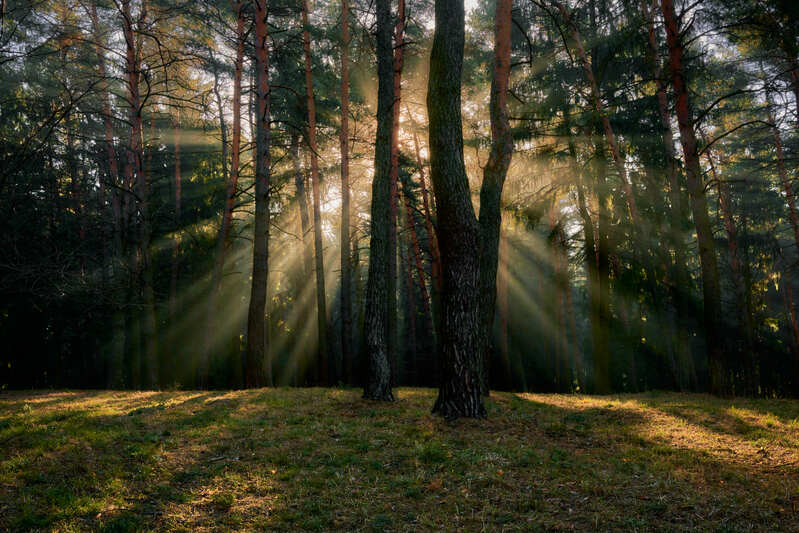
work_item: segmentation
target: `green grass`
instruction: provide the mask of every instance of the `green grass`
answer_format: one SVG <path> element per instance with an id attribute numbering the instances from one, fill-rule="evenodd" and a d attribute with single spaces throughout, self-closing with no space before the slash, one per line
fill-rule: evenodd
<path id="1" fill-rule="evenodd" d="M 359 391 L 328 389 L 263 389 L 232 392 L 44 392 L 0 394 L 0 530 L 93 531 L 248 531 L 259 530 L 458 531 L 617 530 L 642 531 L 799 531 L 799 402 L 783 400 L 723 400 L 700 395 L 652 394 L 605 397 L 495 393 L 487 402 L 489 420 L 448 423 L 428 413 L 436 392 L 424 389 L 400 389 L 393 405 L 361 401 Z"/>

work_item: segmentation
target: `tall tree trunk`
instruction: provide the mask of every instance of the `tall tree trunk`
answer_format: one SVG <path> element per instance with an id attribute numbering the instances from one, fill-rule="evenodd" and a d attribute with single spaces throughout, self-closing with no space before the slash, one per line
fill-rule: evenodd
<path id="1" fill-rule="evenodd" d="M 123 383 L 123 366 L 125 341 L 124 298 L 124 286 L 121 279 L 121 269 L 119 263 L 122 250 L 121 233 L 122 229 L 121 208 L 117 189 L 120 177 L 114 140 L 111 104 L 109 95 L 102 36 L 97 9 L 97 1 L 93 0 L 89 8 L 89 14 L 92 24 L 92 31 L 98 63 L 97 64 L 103 110 L 104 138 L 106 148 L 107 172 L 105 179 L 100 181 L 102 194 L 101 207 L 105 210 L 106 183 L 111 185 L 111 209 L 114 223 L 109 240 L 106 234 L 107 245 L 110 250 L 109 257 L 113 299 L 112 336 L 111 358 L 108 366 L 109 370 L 106 383 L 108 388 L 120 388 Z"/>
<path id="2" fill-rule="evenodd" d="M 410 233 L 409 242 L 413 254 L 419 285 L 420 294 L 422 298 L 423 308 L 426 316 L 431 319 L 431 332 L 432 330 L 432 316 L 430 313 L 429 297 L 425 280 L 425 275 L 421 251 L 418 238 L 411 200 L 411 194 L 409 190 L 410 184 L 410 177 L 406 173 L 402 179 L 402 189 L 404 201 L 405 214 L 409 233 Z"/>
<path id="3" fill-rule="evenodd" d="M 257 102 L 255 172 L 255 209 L 252 282 L 251 295 L 248 314 L 245 383 L 247 387 L 271 386 L 272 382 L 267 333 L 265 328 L 268 273 L 269 214 L 270 161 L 269 55 L 267 13 L 267 0 L 255 0 L 255 37 Z"/>
<path id="4" fill-rule="evenodd" d="M 177 288 L 179 275 L 180 255 L 180 241 L 182 198 L 181 155 L 180 151 L 181 135 L 181 124 L 179 110 L 178 115 L 175 120 L 173 128 L 174 146 L 174 228 L 173 245 L 171 265 L 170 287 L 169 300 L 168 305 L 170 318 L 174 320 L 177 310 Z"/>
<path id="5" fill-rule="evenodd" d="M 441 312 L 441 294 L 442 290 L 441 259 L 436 230 L 434 228 L 429 196 L 426 184 L 425 166 L 421 158 L 417 132 L 413 123 L 414 129 L 413 135 L 415 154 L 420 177 L 420 185 L 427 238 L 427 242 L 431 260 L 432 295 L 431 297 L 433 321 L 435 326 L 434 332 L 436 337 L 440 337 Z M 413 122 L 412 116 L 408 110 L 409 119 Z"/>
<path id="6" fill-rule="evenodd" d="M 697 237 L 702 275 L 705 335 L 711 392 L 717 394 L 728 392 L 723 349 L 721 344 L 720 315 L 720 288 L 716 254 L 704 185 L 701 171 L 693 118 L 683 64 L 684 54 L 679 22 L 675 13 L 672 0 L 660 0 L 666 31 L 672 81 L 676 102 L 676 111 L 685 163 L 687 184 Z"/>
<path id="7" fill-rule="evenodd" d="M 296 194 L 296 198 L 300 221 L 302 235 L 302 245 L 303 249 L 302 254 L 303 271 L 306 277 L 310 276 L 313 268 L 312 250 L 309 242 L 311 228 L 308 210 L 308 202 L 306 188 L 305 177 L 300 164 L 299 149 L 299 136 L 295 131 L 291 135 L 290 155 L 292 162 Z"/>
<path id="8" fill-rule="evenodd" d="M 391 387 L 391 369 L 388 351 L 389 243 L 391 204 L 391 144 L 393 124 L 393 69 L 390 0 L 376 0 L 377 26 L 377 54 L 378 92 L 377 127 L 375 146 L 375 173 L 372 185 L 372 198 L 370 228 L 371 236 L 364 325 L 365 356 L 368 362 L 363 397 L 370 400 L 390 401 L 394 399 Z"/>
<path id="9" fill-rule="evenodd" d="M 341 343 L 344 377 L 346 383 L 353 383 L 352 368 L 353 353 L 352 348 L 353 339 L 352 318 L 352 269 L 350 255 L 350 194 L 349 171 L 349 52 L 350 41 L 349 20 L 349 0 L 341 0 L 342 9 L 341 17 L 341 128 L 339 133 L 341 158 L 341 188 L 342 192 L 341 221 L 341 314 L 342 325 Z"/>
<path id="10" fill-rule="evenodd" d="M 398 378 L 397 372 L 399 360 L 399 356 L 397 348 L 398 337 L 397 320 L 397 228 L 399 191 L 398 187 L 399 173 L 399 123 L 401 92 L 401 80 L 404 61 L 404 32 L 405 4 L 404 0 L 398 0 L 398 18 L 395 26 L 393 56 L 393 82 L 392 131 L 391 135 L 390 206 L 388 270 L 388 311 L 387 334 L 387 350 L 394 377 Z"/>
<path id="11" fill-rule="evenodd" d="M 435 32 L 431 53 L 427 100 L 431 175 L 437 206 L 437 223 L 443 271 L 443 317 L 439 347 L 443 375 L 433 411 L 448 419 L 463 417 L 481 418 L 486 416 L 481 389 L 480 312 L 480 261 L 481 241 L 480 226 L 475 216 L 464 164 L 461 107 L 461 86 L 464 40 L 464 0 L 435 0 Z"/>
<path id="12" fill-rule="evenodd" d="M 127 98 L 130 107 L 129 122 L 131 127 L 126 170 L 126 184 L 129 189 L 134 190 L 139 203 L 138 210 L 133 208 L 137 200 L 130 200 L 128 206 L 128 215 L 132 243 L 138 240 L 138 249 L 131 245 L 131 263 L 132 281 L 139 286 L 143 295 L 145 321 L 143 331 L 145 338 L 145 357 L 148 373 L 146 386 L 157 386 L 157 354 L 155 346 L 155 326 L 151 271 L 149 252 L 150 226 L 148 198 L 149 194 L 149 183 L 144 171 L 142 108 L 139 88 L 142 39 L 142 28 L 147 16 L 147 3 L 142 1 L 138 18 L 134 21 L 130 8 L 131 0 L 122 0 L 121 5 L 122 11 L 123 31 L 126 47 Z M 137 211 L 141 213 L 137 233 L 131 219 Z M 139 371 L 139 366 L 134 357 L 134 377 Z M 132 295 L 139 294 L 139 290 L 133 289 Z M 139 336 L 139 331 L 132 331 L 132 335 Z M 135 346 L 140 345 L 137 338 Z"/>
<path id="13" fill-rule="evenodd" d="M 307 138 L 310 150 L 311 172 L 311 180 L 313 200 L 313 216 L 317 306 L 318 342 L 318 371 L 320 375 L 319 384 L 327 384 L 329 380 L 328 367 L 326 294 L 325 290 L 324 267 L 324 254 L 322 236 L 320 204 L 321 206 L 318 160 L 318 153 L 316 137 L 316 116 L 312 72 L 308 12 L 308 0 L 303 0 L 302 20 L 303 26 L 303 39 L 305 59 L 305 74 L 308 121 L 308 131 Z"/>
<path id="14" fill-rule="evenodd" d="M 507 98 L 510 68 L 511 30 L 511 13 L 513 0 L 498 0 L 496 5 L 494 35 L 495 39 L 493 72 L 490 96 L 490 115 L 492 144 L 481 187 L 479 221 L 482 239 L 482 251 L 480 257 L 480 349 L 482 360 L 482 373 L 481 382 L 484 394 L 488 394 L 489 390 L 488 370 L 490 357 L 493 350 L 491 341 L 495 314 L 496 288 L 501 221 L 501 199 L 502 191 L 513 153 L 513 140 L 507 113 Z"/>
<path id="15" fill-rule="evenodd" d="M 230 176 L 227 182 L 225 204 L 223 215 L 217 242 L 216 259 L 212 276 L 212 281 L 206 311 L 205 334 L 206 335 L 201 364 L 204 376 L 207 377 L 211 350 L 215 341 L 215 334 L 214 319 L 223 276 L 226 253 L 229 246 L 230 234 L 238 184 L 240 161 L 241 137 L 241 93 L 244 49 L 244 43 L 246 36 L 243 2 L 234 0 L 232 6 L 237 16 L 236 36 L 237 40 L 236 54 L 234 62 L 233 97 L 233 115 Z M 224 120 L 222 116 L 221 98 L 217 89 L 215 76 L 215 89 L 219 106 L 220 116 L 220 122 L 224 132 Z M 226 144 L 225 134 L 223 133 L 223 159 L 225 158 Z"/>
<path id="16" fill-rule="evenodd" d="M 652 69 L 657 91 L 657 101 L 660 121 L 663 152 L 665 159 L 670 207 L 669 212 L 670 242 L 674 255 L 674 260 L 669 263 L 670 279 L 670 294 L 676 314 L 675 350 L 677 354 L 675 373 L 675 379 L 680 390 L 684 390 L 689 382 L 695 382 L 694 367 L 690 349 L 689 326 L 687 322 L 689 311 L 687 294 L 690 286 L 690 277 L 686 268 L 685 249 L 682 227 L 683 200 L 681 189 L 667 94 L 667 84 L 658 56 L 658 47 L 656 35 L 655 16 L 659 0 L 652 0 L 651 9 L 646 1 L 642 2 L 643 11 L 647 21 L 648 37 L 647 55 Z"/>

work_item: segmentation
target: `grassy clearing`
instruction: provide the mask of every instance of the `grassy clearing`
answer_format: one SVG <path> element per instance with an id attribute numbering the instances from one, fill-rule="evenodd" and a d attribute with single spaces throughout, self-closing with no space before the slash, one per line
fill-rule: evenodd
<path id="1" fill-rule="evenodd" d="M 722 400 L 700 395 L 655 394 L 603 397 L 496 393 L 488 400 L 489 420 L 448 423 L 428 413 L 436 392 L 425 389 L 399 389 L 397 403 L 385 405 L 361 401 L 358 391 L 327 389 L 266 389 L 234 392 L 62 392 L 6 393 L 0 394 L 0 530 L 110 531 L 295 530 L 403 531 L 408 530 L 624 530 L 799 531 L 799 402 L 779 400 Z"/>

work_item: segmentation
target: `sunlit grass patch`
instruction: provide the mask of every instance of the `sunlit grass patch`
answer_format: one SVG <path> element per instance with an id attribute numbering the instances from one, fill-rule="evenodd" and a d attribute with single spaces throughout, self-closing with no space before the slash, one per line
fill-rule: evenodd
<path id="1" fill-rule="evenodd" d="M 212 392 L 79 392 L 7 393 L 0 397 L 0 530 L 117 531 L 162 530 L 361 530 L 365 531 L 595 529 L 774 531 L 799 529 L 799 404 L 773 400 L 722 400 L 706 396 L 670 393 L 604 397 L 495 393 L 488 399 L 489 419 L 449 423 L 428 413 L 436 392 L 428 389 L 399 389 L 393 405 L 363 401 L 358 390 L 316 388 Z"/>

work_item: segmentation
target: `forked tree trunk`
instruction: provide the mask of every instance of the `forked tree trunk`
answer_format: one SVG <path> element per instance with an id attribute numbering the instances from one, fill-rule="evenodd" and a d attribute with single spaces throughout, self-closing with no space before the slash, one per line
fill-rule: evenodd
<path id="1" fill-rule="evenodd" d="M 311 173 L 311 181 L 313 200 L 313 218 L 317 306 L 318 348 L 318 357 L 317 366 L 320 384 L 327 384 L 329 380 L 328 369 L 326 293 L 325 289 L 324 266 L 324 255 L 321 224 L 321 206 L 320 180 L 318 164 L 318 152 L 316 136 L 316 116 L 312 72 L 309 27 L 309 14 L 308 0 L 303 0 L 302 20 L 305 68 L 306 95 L 308 118 L 308 126 L 307 139 L 310 151 Z"/>
<path id="2" fill-rule="evenodd" d="M 438 232 L 443 271 L 443 315 L 439 347 L 442 375 L 438 396 L 432 411 L 448 419 L 463 417 L 481 418 L 486 416 L 481 389 L 480 312 L 480 259 L 481 241 L 480 226 L 475 216 L 463 159 L 463 141 L 461 107 L 461 83 L 465 27 L 463 0 L 435 0 L 435 31 L 431 53 L 427 100 L 431 175 L 436 199 Z"/>
<path id="3" fill-rule="evenodd" d="M 341 217 L 341 318 L 342 324 L 341 343 L 344 378 L 345 383 L 353 382 L 352 369 L 353 352 L 352 347 L 353 340 L 352 317 L 352 267 L 350 257 L 350 195 L 349 172 L 349 49 L 350 42 L 349 21 L 349 0 L 341 0 L 342 7 L 341 21 L 341 127 L 339 135 L 341 158 L 341 186 L 342 194 Z"/>
<path id="4" fill-rule="evenodd" d="M 363 398 L 390 402 L 394 399 L 391 387 L 391 370 L 388 352 L 388 327 L 389 227 L 391 207 L 391 142 L 393 122 L 393 69 L 390 0 L 376 0 L 377 26 L 377 57 L 378 91 L 377 128 L 375 147 L 375 173 L 372 185 L 372 198 L 370 228 L 371 237 L 364 323 L 365 354 L 367 365 Z"/>
<path id="5" fill-rule="evenodd" d="M 268 271 L 270 161 L 270 119 L 269 96 L 269 59 L 267 13 L 267 0 L 254 0 L 255 8 L 256 89 L 257 97 L 255 172 L 255 208 L 252 281 L 250 302 L 248 314 L 245 383 L 247 387 L 259 387 L 271 384 L 271 362 L 268 357 L 268 341 L 265 327 Z"/>
<path id="6" fill-rule="evenodd" d="M 511 13 L 513 0 L 498 0 L 496 5 L 494 35 L 495 39 L 493 72 L 490 96 L 491 148 L 488 161 L 484 171 L 480 197 L 479 221 L 482 238 L 482 251 L 480 256 L 480 350 L 482 361 L 482 370 L 481 382 L 484 394 L 488 394 L 489 388 L 488 368 L 493 349 L 491 340 L 492 336 L 497 292 L 496 287 L 501 221 L 501 195 L 513 153 L 513 140 L 507 113 L 507 101 L 510 67 L 511 31 Z"/>
<path id="7" fill-rule="evenodd" d="M 705 334 L 711 393 L 721 394 L 728 392 L 723 350 L 721 342 L 720 313 L 720 289 L 716 254 L 704 185 L 701 171 L 693 118 L 683 64 L 684 56 L 680 25 L 675 12 L 672 0 L 660 0 L 666 31 L 672 81 L 676 102 L 676 111 L 685 163 L 687 184 L 697 237 L 702 277 Z"/>

